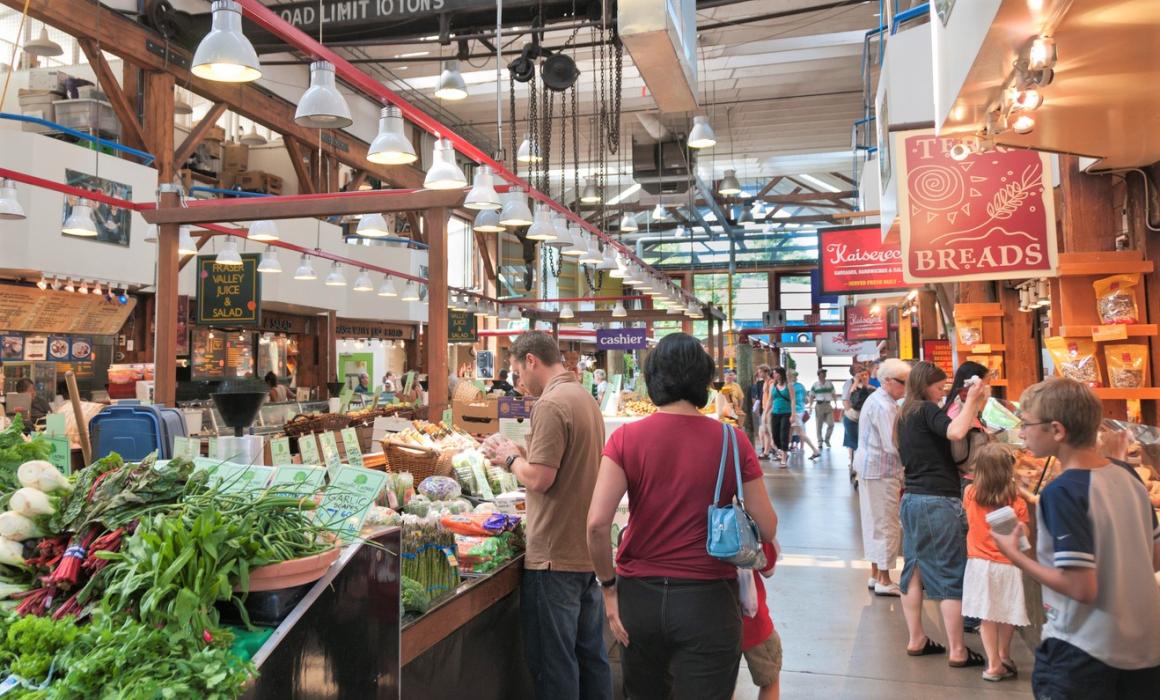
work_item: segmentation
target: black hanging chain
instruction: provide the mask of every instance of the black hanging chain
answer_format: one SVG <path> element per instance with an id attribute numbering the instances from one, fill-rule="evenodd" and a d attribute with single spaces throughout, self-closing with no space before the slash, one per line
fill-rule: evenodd
<path id="1" fill-rule="evenodd" d="M 539 121 L 538 98 L 536 80 L 533 67 L 533 77 L 528 83 L 529 102 L 528 111 L 530 150 L 531 161 L 529 165 L 529 182 L 534 186 L 538 185 L 537 177 L 539 173 L 539 165 L 534 156 L 540 153 L 539 148 L 540 143 L 539 136 L 540 125 Z"/>
<path id="2" fill-rule="evenodd" d="M 592 266 L 585 263 L 580 265 L 585 281 L 588 287 L 589 294 L 594 295 L 602 288 L 604 279 L 604 272 L 597 270 Z"/>
<path id="3" fill-rule="evenodd" d="M 623 46 L 619 39 L 611 28 L 609 28 L 609 40 L 613 47 L 614 71 L 613 76 L 613 90 L 610 96 L 610 104 L 609 117 L 606 123 L 606 130 L 608 137 L 609 151 L 614 154 L 619 152 L 620 144 L 620 123 L 622 111 L 623 57 Z"/>
<path id="4" fill-rule="evenodd" d="M 562 257 L 556 247 L 545 245 L 541 246 L 542 256 L 545 260 L 546 267 L 551 273 L 554 278 L 559 278 L 561 271 Z"/>
<path id="5" fill-rule="evenodd" d="M 574 160 L 573 167 L 573 172 L 574 176 L 573 183 L 574 189 L 577 196 L 576 199 L 575 209 L 578 213 L 579 208 L 578 203 L 580 190 L 579 165 L 579 115 L 577 89 L 575 83 L 571 88 L 571 102 L 573 118 L 572 121 L 573 155 Z"/>
<path id="6" fill-rule="evenodd" d="M 510 106 L 509 113 L 509 128 L 510 148 L 508 157 L 510 158 L 513 172 L 518 176 L 518 146 L 515 87 L 516 85 L 513 74 L 509 70 L 509 90 L 508 90 Z"/>

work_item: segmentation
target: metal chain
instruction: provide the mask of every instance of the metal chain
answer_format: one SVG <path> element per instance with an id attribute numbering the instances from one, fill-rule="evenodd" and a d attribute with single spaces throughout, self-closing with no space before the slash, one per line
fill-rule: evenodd
<path id="1" fill-rule="evenodd" d="M 536 80 L 533 67 L 533 77 L 528 83 L 529 105 L 528 109 L 529 133 L 533 153 L 537 152 L 540 146 L 539 131 L 538 98 Z M 534 159 L 529 165 L 529 182 L 535 186 L 539 184 L 536 179 L 539 172 L 539 164 Z"/>
<path id="2" fill-rule="evenodd" d="M 511 148 L 509 152 L 509 156 L 513 171 L 518 177 L 518 158 L 516 109 L 515 82 L 513 74 L 509 70 L 509 96 L 510 108 L 509 112 L 510 134 L 510 142 Z"/>
<path id="3" fill-rule="evenodd" d="M 590 294 L 595 295 L 603 285 L 604 271 L 594 270 L 594 266 L 583 263 L 580 266 Z"/>
<path id="4" fill-rule="evenodd" d="M 577 197 L 577 202 L 580 190 L 579 179 L 579 116 L 578 101 L 576 85 L 572 84 L 571 91 L 572 118 L 573 154 L 574 159 L 573 168 L 574 179 L 573 184 Z M 579 208 L 577 203 L 575 208 L 577 212 Z"/>
<path id="5" fill-rule="evenodd" d="M 618 153 L 620 145 L 620 122 L 622 113 L 623 55 L 623 45 L 610 28 L 611 39 L 614 43 L 614 53 L 615 67 L 614 82 L 615 88 L 612 97 L 612 112 L 608 127 L 609 131 L 609 144 L 611 153 Z"/>
<path id="6" fill-rule="evenodd" d="M 560 254 L 558 249 L 553 246 L 545 245 L 541 246 L 542 256 L 546 262 L 547 270 L 550 270 L 554 278 L 559 278 L 561 271 L 562 256 Z"/>

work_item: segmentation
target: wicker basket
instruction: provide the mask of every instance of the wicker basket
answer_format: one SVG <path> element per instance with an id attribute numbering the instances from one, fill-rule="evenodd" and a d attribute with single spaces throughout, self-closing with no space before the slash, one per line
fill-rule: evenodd
<path id="1" fill-rule="evenodd" d="M 406 445 L 389 440 L 383 440 L 383 446 L 387 461 L 387 470 L 394 472 L 409 472 L 413 475 L 415 484 L 430 476 L 450 476 L 453 472 L 451 461 L 456 451 L 444 451 L 412 445 Z"/>
<path id="2" fill-rule="evenodd" d="M 477 400 L 483 396 L 483 392 L 469 380 L 465 379 L 461 379 L 458 383 L 452 397 L 453 401 L 466 401 L 468 402 Z"/>

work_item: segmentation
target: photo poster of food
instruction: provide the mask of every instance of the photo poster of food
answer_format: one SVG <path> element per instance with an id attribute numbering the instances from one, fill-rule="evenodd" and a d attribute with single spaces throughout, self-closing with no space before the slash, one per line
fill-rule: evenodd
<path id="1" fill-rule="evenodd" d="M 19 335 L 4 335 L 0 337 L 0 361 L 19 361 L 23 360 L 24 352 L 24 337 Z"/>
<path id="2" fill-rule="evenodd" d="M 1054 276 L 1057 265 L 1057 241 L 1050 161 L 1047 154 L 1031 150 L 998 148 L 957 160 L 950 156 L 950 150 L 959 139 L 936 136 L 932 130 L 894 133 L 898 180 L 898 204 L 905 279 L 908 283 L 920 283 L 1015 279 Z"/>
<path id="3" fill-rule="evenodd" d="M 48 359 L 58 362 L 68 362 L 71 358 L 71 344 L 70 339 L 66 336 L 48 336 Z"/>
<path id="4" fill-rule="evenodd" d="M 130 243 L 131 225 L 131 213 L 128 209 L 117 207 L 107 203 L 89 200 L 93 213 L 97 236 L 91 240 L 128 247 Z M 67 185 L 102 193 L 107 196 L 132 202 L 132 190 L 131 186 L 72 170 L 66 169 L 65 176 Z M 79 198 L 66 194 L 61 221 L 62 225 L 69 217 Z"/>

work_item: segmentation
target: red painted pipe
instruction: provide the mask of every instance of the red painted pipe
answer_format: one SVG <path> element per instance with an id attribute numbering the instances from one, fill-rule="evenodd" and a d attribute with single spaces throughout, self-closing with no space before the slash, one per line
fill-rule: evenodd
<path id="1" fill-rule="evenodd" d="M 4 168 L 0 168 L 0 178 L 7 178 L 19 182 L 69 195 L 109 204 L 116 207 L 137 211 L 150 208 L 150 205 L 141 204 L 106 195 L 102 193 L 60 183 Z"/>
<path id="2" fill-rule="evenodd" d="M 564 298 L 538 299 L 517 298 L 503 299 L 498 300 L 500 304 L 536 305 L 546 303 L 568 303 L 591 302 L 610 302 L 619 301 L 642 300 L 652 298 L 647 296 L 625 296 L 593 297 Z"/>

